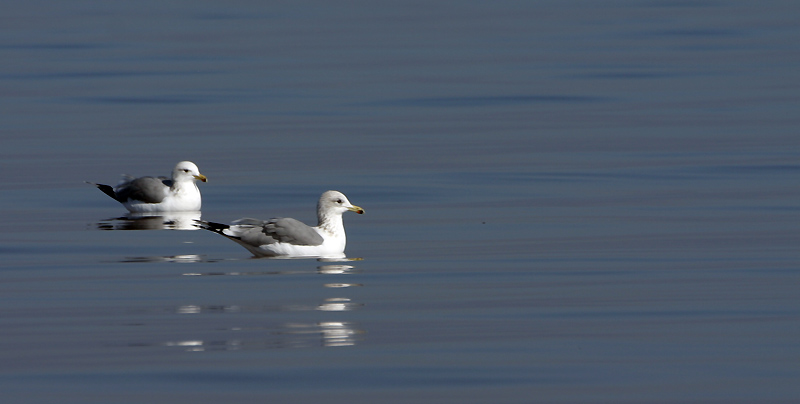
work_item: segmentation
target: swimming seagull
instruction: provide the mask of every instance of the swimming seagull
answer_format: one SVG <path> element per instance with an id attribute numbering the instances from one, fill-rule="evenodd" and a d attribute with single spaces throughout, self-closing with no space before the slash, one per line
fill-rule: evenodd
<path id="1" fill-rule="evenodd" d="M 360 207 L 351 204 L 344 194 L 338 191 L 328 190 L 321 195 L 317 206 L 318 226 L 311 227 L 293 218 L 274 218 L 267 220 L 244 218 L 235 221 L 230 225 L 197 220 L 198 227 L 223 235 L 241 245 L 257 257 L 306 257 L 343 258 L 346 242 L 346 236 L 341 214 L 349 210 L 363 215 L 364 210 Z"/>
<path id="2" fill-rule="evenodd" d="M 164 177 L 144 177 L 136 178 L 129 176 L 123 176 L 123 180 L 115 187 L 103 184 L 89 183 L 94 185 L 107 195 L 124 205 L 130 212 L 139 213 L 162 212 L 199 211 L 201 207 L 201 195 L 195 181 L 199 180 L 203 182 L 207 182 L 207 177 L 199 173 L 198 167 L 190 161 L 182 161 L 177 164 L 173 170 L 171 180 Z"/>

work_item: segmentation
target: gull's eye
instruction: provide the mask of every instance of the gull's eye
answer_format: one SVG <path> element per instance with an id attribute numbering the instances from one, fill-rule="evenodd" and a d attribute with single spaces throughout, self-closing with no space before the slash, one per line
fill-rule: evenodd
<path id="1" fill-rule="evenodd" d="M 337 198 L 336 203 L 341 204 L 343 203 L 342 199 L 338 199 Z"/>
<path id="2" fill-rule="evenodd" d="M 183 169 L 183 171 L 188 173 L 190 170 L 188 169 Z"/>

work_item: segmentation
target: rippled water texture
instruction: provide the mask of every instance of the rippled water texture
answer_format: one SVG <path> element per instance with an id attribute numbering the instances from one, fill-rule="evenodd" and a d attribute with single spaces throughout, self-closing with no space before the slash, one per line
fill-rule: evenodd
<path id="1" fill-rule="evenodd" d="M 0 222 L 0 393 L 8 403 L 534 403 L 794 403 L 800 395 L 798 380 L 800 143 L 798 135 L 799 7 L 795 2 L 640 1 L 232 2 L 27 2 L 8 3 L 0 15 L 0 137 Z M 314 225 L 316 198 L 327 189 L 341 190 L 365 215 L 345 214 L 348 260 L 256 259 L 235 243 L 191 225 L 196 218 L 226 223 L 241 217 L 293 217 Z M 193 160 L 206 176 L 201 215 L 128 216 L 123 207 L 83 181 L 115 184 L 120 175 L 167 175 L 179 160 Z"/>

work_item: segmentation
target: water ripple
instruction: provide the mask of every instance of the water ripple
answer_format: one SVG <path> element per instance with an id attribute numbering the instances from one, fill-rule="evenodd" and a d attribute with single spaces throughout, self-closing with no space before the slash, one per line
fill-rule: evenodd
<path id="1" fill-rule="evenodd" d="M 602 102 L 607 100 L 603 97 L 572 95 L 506 95 L 502 96 L 476 96 L 454 97 L 437 97 L 413 98 L 379 101 L 369 104 L 373 106 L 423 107 L 476 107 L 499 106 L 518 105 L 548 103 L 569 104 Z"/>

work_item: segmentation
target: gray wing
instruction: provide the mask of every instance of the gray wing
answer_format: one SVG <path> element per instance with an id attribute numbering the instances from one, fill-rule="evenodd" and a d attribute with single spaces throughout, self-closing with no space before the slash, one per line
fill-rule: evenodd
<path id="1" fill-rule="evenodd" d="M 136 200 L 148 203 L 160 203 L 167 194 L 169 186 L 164 183 L 167 181 L 161 178 L 147 177 L 143 177 L 134 179 L 122 184 L 115 189 L 117 199 L 121 201 Z"/>
<path id="2" fill-rule="evenodd" d="M 295 219 L 289 218 L 274 218 L 266 221 L 248 218 L 244 218 L 235 221 L 232 226 L 230 234 L 239 238 L 240 241 L 251 246 L 258 246 L 280 242 L 298 245 L 320 245 L 324 240 L 313 228 Z"/>
<path id="3" fill-rule="evenodd" d="M 264 233 L 281 242 L 297 245 L 308 245 L 310 246 L 321 245 L 324 241 L 321 235 L 311 227 L 293 218 L 272 218 L 263 227 Z"/>

